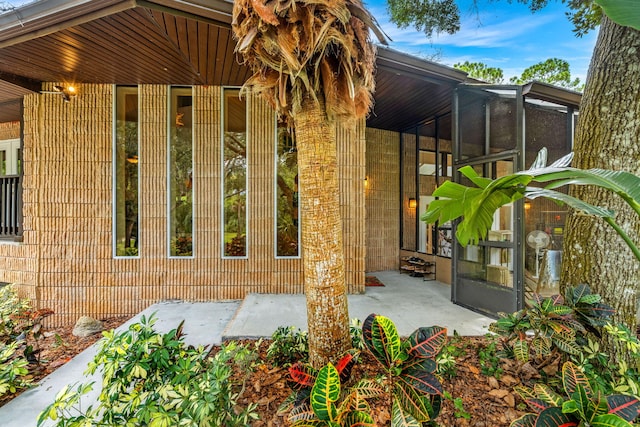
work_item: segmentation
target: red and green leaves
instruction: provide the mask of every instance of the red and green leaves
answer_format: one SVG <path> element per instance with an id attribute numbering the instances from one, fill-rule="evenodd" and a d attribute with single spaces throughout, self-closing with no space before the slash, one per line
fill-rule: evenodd
<path id="1" fill-rule="evenodd" d="M 323 421 L 332 421 L 336 418 L 337 412 L 334 402 L 338 400 L 340 396 L 340 383 L 339 374 L 336 368 L 330 363 L 320 370 L 313 386 L 310 398 L 311 407 L 318 418 Z"/>
<path id="2" fill-rule="evenodd" d="M 363 336 L 365 344 L 370 352 L 385 368 L 391 383 L 391 391 L 393 395 L 394 414 L 392 418 L 392 426 L 417 426 L 436 417 L 440 409 L 443 390 L 441 383 L 434 374 L 437 368 L 436 356 L 440 353 L 447 340 L 446 329 L 438 326 L 417 328 L 405 341 L 401 340 L 395 326 L 391 320 L 383 316 L 372 314 L 363 322 Z"/>
<path id="3" fill-rule="evenodd" d="M 406 354 L 402 350 L 400 337 L 394 323 L 389 319 L 383 316 L 372 314 L 367 317 L 363 323 L 363 338 L 366 346 L 373 356 L 384 366 L 388 368 L 394 367 L 406 359 Z"/>
<path id="4" fill-rule="evenodd" d="M 571 362 L 566 362 L 562 368 L 562 384 L 567 397 L 563 398 L 551 390 L 548 386 L 539 384 L 532 389 L 521 387 L 515 388 L 518 393 L 535 413 L 527 414 L 511 423 L 511 427 L 567 427 L 587 425 L 594 427 L 628 427 L 632 426 L 631 422 L 640 415 L 640 402 L 635 396 L 619 395 L 605 396 L 593 390 L 586 375 L 582 372 L 580 368 Z"/>
<path id="5" fill-rule="evenodd" d="M 435 358 L 444 346 L 447 340 L 447 329 L 437 326 L 433 326 L 431 327 L 423 327 L 418 329 L 411 334 L 409 338 L 410 347 L 407 352 L 411 355 L 420 358 Z"/>

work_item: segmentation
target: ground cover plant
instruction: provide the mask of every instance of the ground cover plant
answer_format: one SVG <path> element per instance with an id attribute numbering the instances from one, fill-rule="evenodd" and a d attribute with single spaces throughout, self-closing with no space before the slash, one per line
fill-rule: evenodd
<path id="1" fill-rule="evenodd" d="M 57 426 L 109 425 L 114 426 L 175 426 L 180 425 L 243 426 L 251 424 L 251 420 L 256 418 L 255 403 L 251 403 L 241 408 L 237 402 L 256 359 L 255 352 L 249 347 L 232 342 L 223 346 L 214 354 L 203 347 L 185 346 L 181 325 L 165 334 L 154 331 L 155 317 L 143 318 L 139 322 L 131 325 L 123 332 L 106 331 L 97 353 L 86 372 L 92 374 L 98 371 L 103 378 L 97 404 L 82 405 L 81 398 L 89 393 L 96 384 L 90 383 L 73 384 L 65 387 L 56 395 L 55 401 L 38 416 L 38 427 L 49 419 L 55 421 Z M 232 379 L 234 372 L 243 372 L 245 377 Z"/>
<path id="2" fill-rule="evenodd" d="M 34 369 L 39 365 L 40 357 L 39 341 L 42 336 L 42 321 L 53 312 L 49 310 L 34 310 L 28 300 L 19 297 L 12 285 L 0 286 L 0 398 L 7 395 L 29 387 L 32 381 L 28 364 L 33 364 Z"/>

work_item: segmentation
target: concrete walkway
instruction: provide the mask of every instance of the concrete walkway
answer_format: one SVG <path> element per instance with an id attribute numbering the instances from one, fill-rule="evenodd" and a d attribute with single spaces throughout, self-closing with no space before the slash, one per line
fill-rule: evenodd
<path id="1" fill-rule="evenodd" d="M 250 294 L 242 301 L 230 301 L 203 303 L 165 302 L 154 304 L 121 326 L 119 330 L 124 329 L 144 315 L 148 317 L 155 312 L 157 318 L 156 329 L 161 332 L 168 332 L 184 320 L 185 343 L 195 345 L 217 345 L 226 339 L 270 337 L 277 327 L 291 325 L 306 330 L 306 308 L 304 295 L 276 294 Z M 349 313 L 351 318 L 363 320 L 371 313 L 377 313 L 390 318 L 396 325 L 400 334 L 406 337 L 418 327 L 436 325 L 447 327 L 450 335 L 455 331 L 462 335 L 484 335 L 493 319 L 486 317 L 452 304 L 450 300 L 450 286 L 436 281 L 425 281 L 392 271 L 374 273 L 385 286 L 381 287 L 367 287 L 364 295 L 349 295 Z M 86 377 L 83 373 L 95 353 L 95 347 L 91 347 L 41 381 L 37 386 L 25 392 L 0 409 L 0 427 L 35 427 L 38 414 L 53 401 L 59 390 L 67 384 L 94 381 L 99 384 L 99 377 Z M 98 395 L 97 391 L 82 401 L 87 404 Z"/>

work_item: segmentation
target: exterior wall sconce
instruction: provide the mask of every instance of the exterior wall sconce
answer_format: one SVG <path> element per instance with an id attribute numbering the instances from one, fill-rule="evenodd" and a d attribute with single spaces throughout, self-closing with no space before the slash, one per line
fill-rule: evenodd
<path id="1" fill-rule="evenodd" d="M 527 202 L 524 203 L 524 208 L 525 210 L 529 210 L 531 207 L 531 203 L 527 201 Z"/>
<path id="2" fill-rule="evenodd" d="M 409 198 L 409 208 L 413 209 L 417 208 L 417 200 L 414 198 Z"/>
<path id="3" fill-rule="evenodd" d="M 368 180 L 368 176 L 365 176 L 364 180 L 364 184 L 365 188 L 367 188 L 369 183 Z"/>
<path id="4" fill-rule="evenodd" d="M 42 91 L 39 93 L 46 94 L 60 94 L 65 102 L 70 102 L 71 98 L 77 96 L 77 90 L 74 86 L 70 85 L 66 86 L 56 85 L 53 91 Z"/>

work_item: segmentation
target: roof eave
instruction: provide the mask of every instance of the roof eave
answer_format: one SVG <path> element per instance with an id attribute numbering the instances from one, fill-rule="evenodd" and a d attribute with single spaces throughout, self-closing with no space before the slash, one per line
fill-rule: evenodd
<path id="1" fill-rule="evenodd" d="M 172 13 L 209 22 L 213 21 L 222 25 L 229 26 L 231 22 L 233 3 L 227 0 L 99 0 L 40 0 L 15 9 L 0 16 L 0 48 L 6 47 L 54 33 L 61 30 L 130 9 L 137 7 L 143 7 L 165 11 L 171 11 Z"/>

